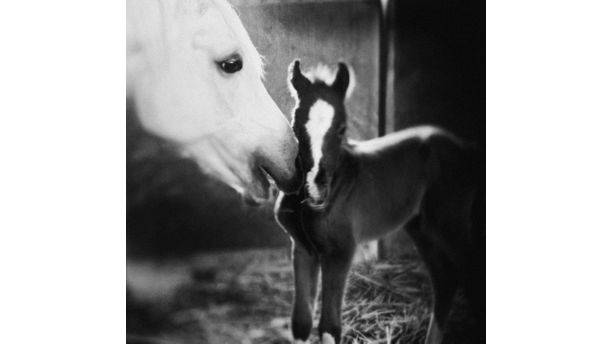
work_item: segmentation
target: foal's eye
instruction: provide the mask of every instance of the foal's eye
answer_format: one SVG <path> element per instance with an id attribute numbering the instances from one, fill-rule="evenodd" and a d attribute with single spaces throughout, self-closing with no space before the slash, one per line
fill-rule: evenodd
<path id="1" fill-rule="evenodd" d="M 241 70 L 243 66 L 243 62 L 241 56 L 235 54 L 226 59 L 222 60 L 223 61 L 216 62 L 220 69 L 224 72 L 230 74 L 235 73 Z"/>
<path id="2" fill-rule="evenodd" d="M 340 135 L 344 135 L 346 131 L 346 126 L 343 126 L 339 128 L 338 134 Z"/>

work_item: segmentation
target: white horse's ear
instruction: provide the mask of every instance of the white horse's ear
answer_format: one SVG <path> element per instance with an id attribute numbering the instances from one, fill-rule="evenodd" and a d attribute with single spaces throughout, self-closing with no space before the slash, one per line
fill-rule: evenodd
<path id="1" fill-rule="evenodd" d="M 298 99 L 297 95 L 302 93 L 312 84 L 302 73 L 300 69 L 300 62 L 298 58 L 289 64 L 289 69 L 288 73 L 289 77 L 288 79 L 290 87 L 289 87 L 292 94 L 296 100 Z"/>
<path id="2" fill-rule="evenodd" d="M 333 88 L 347 98 L 348 96 L 348 92 L 350 84 L 350 74 L 348 66 L 343 62 L 339 62 L 337 71 L 335 79 L 332 85 L 332 89 Z"/>

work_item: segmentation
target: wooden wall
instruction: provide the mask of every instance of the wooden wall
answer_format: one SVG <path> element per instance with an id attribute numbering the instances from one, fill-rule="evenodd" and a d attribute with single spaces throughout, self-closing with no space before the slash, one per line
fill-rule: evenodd
<path id="1" fill-rule="evenodd" d="M 464 138 L 477 143 L 484 149 L 486 136 L 486 33 L 485 2 L 481 0 L 389 0 L 389 11 L 392 76 L 389 89 L 388 132 L 419 124 L 434 124 L 445 128 Z M 382 246 L 387 255 L 394 256 L 406 251 L 412 244 L 403 232 L 398 232 L 384 241 Z"/>
<path id="2" fill-rule="evenodd" d="M 361 139 L 376 137 L 378 133 L 379 67 L 379 34 L 381 4 L 376 0 L 253 0 L 230 0 L 236 7 L 243 22 L 255 45 L 266 60 L 266 86 L 283 113 L 290 116 L 294 103 L 287 88 L 287 68 L 290 62 L 297 58 L 301 60 L 303 69 L 307 69 L 321 63 L 334 66 L 341 60 L 352 66 L 357 83 L 352 98 L 346 103 L 349 114 L 348 136 Z"/>

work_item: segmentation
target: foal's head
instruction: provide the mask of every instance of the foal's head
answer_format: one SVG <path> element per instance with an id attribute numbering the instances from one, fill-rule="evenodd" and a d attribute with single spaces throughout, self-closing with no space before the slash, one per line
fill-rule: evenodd
<path id="1" fill-rule="evenodd" d="M 331 181 L 339 165 L 343 145 L 346 141 L 345 135 L 346 127 L 346 113 L 344 103 L 346 97 L 350 79 L 348 67 L 343 63 L 339 63 L 335 75 L 324 67 L 317 68 L 306 77 L 300 70 L 300 64 L 297 59 L 289 67 L 289 77 L 290 87 L 296 101 L 296 105 L 293 115 L 293 129 L 299 141 L 299 154 L 306 177 L 306 183 L 305 188 L 310 204 L 316 207 L 324 207 L 330 192 Z"/>

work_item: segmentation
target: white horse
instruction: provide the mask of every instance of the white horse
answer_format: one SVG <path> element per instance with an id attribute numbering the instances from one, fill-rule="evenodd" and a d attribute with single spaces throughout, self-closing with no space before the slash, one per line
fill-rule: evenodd
<path id="1" fill-rule="evenodd" d="M 235 11 L 223 0 L 127 0 L 127 101 L 133 104 L 144 129 L 176 145 L 181 151 L 194 159 L 204 172 L 231 186 L 251 200 L 258 201 L 268 199 L 269 184 L 266 173 L 272 177 L 281 189 L 289 192 L 296 189 L 301 181 L 296 172 L 297 141 L 287 121 L 264 87 L 262 80 L 263 72 L 261 59 Z"/>

